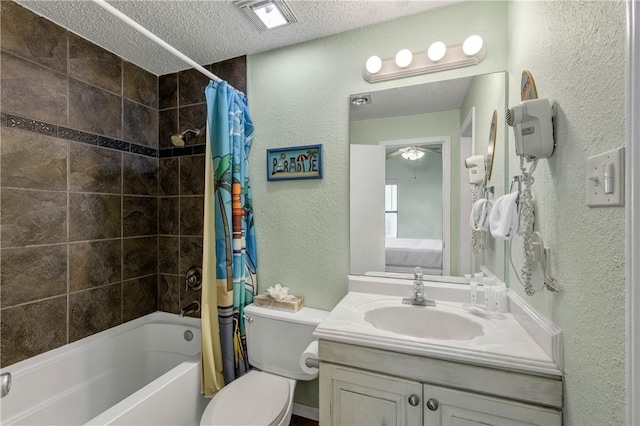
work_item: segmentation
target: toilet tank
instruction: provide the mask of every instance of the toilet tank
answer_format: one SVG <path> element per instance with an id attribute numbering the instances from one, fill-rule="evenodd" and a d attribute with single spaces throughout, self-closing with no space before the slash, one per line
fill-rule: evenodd
<path id="1" fill-rule="evenodd" d="M 315 339 L 312 334 L 318 324 L 328 315 L 327 311 L 304 307 L 297 312 L 283 311 L 251 304 L 244 308 L 247 346 L 249 361 L 251 365 L 263 371 L 298 380 L 311 380 L 317 377 L 303 372 L 299 365 L 300 357 L 309 344 Z"/>

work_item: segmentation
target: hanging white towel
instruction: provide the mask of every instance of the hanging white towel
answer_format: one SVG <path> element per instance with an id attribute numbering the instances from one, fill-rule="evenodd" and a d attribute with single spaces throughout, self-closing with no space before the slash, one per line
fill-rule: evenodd
<path id="1" fill-rule="evenodd" d="M 518 198 L 518 193 L 510 193 L 500 197 L 495 201 L 490 214 L 490 231 L 492 236 L 497 239 L 510 240 L 519 232 L 520 221 L 517 202 Z"/>
<path id="2" fill-rule="evenodd" d="M 489 227 L 489 216 L 491 209 L 492 203 L 488 200 L 483 198 L 478 200 L 473 204 L 470 217 L 470 228 L 474 231 L 486 231 Z"/>

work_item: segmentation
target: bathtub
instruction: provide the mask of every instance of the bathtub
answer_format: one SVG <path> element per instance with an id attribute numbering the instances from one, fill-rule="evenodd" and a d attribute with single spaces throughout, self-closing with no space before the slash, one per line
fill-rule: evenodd
<path id="1" fill-rule="evenodd" d="M 0 424 L 5 425 L 196 425 L 208 401 L 200 393 L 200 353 L 201 349 L 200 320 L 161 312 L 156 312 L 70 344 L 9 366 L 0 371 L 12 373 L 12 384 L 9 394 L 0 400 Z"/>

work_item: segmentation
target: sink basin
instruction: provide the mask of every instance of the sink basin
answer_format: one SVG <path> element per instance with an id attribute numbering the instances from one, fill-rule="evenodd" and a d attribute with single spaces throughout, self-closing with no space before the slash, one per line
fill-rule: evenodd
<path id="1" fill-rule="evenodd" d="M 388 306 L 376 307 L 365 311 L 364 320 L 376 328 L 398 334 L 419 338 L 442 340 L 469 340 L 485 334 L 482 325 L 462 315 L 436 308 L 406 305 Z"/>

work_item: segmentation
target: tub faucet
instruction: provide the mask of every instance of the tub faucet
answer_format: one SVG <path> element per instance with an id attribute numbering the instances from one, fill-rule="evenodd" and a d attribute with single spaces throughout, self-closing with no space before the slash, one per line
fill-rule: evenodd
<path id="1" fill-rule="evenodd" d="M 201 307 L 200 308 L 200 304 L 198 301 L 194 301 L 188 305 L 184 307 L 180 308 L 180 317 L 184 317 L 186 315 L 193 313 L 199 312 Z"/>
<path id="2" fill-rule="evenodd" d="M 402 301 L 403 304 L 407 304 L 421 306 L 436 306 L 435 300 L 426 299 L 424 295 L 423 272 L 422 268 L 416 267 L 414 272 L 413 295 L 411 298 L 403 298 Z"/>
<path id="3" fill-rule="evenodd" d="M 4 398 L 9 393 L 11 386 L 11 381 L 12 377 L 11 373 L 7 372 L 8 373 L 4 373 L 0 374 L 0 387 L 1 389 L 0 398 Z"/>

